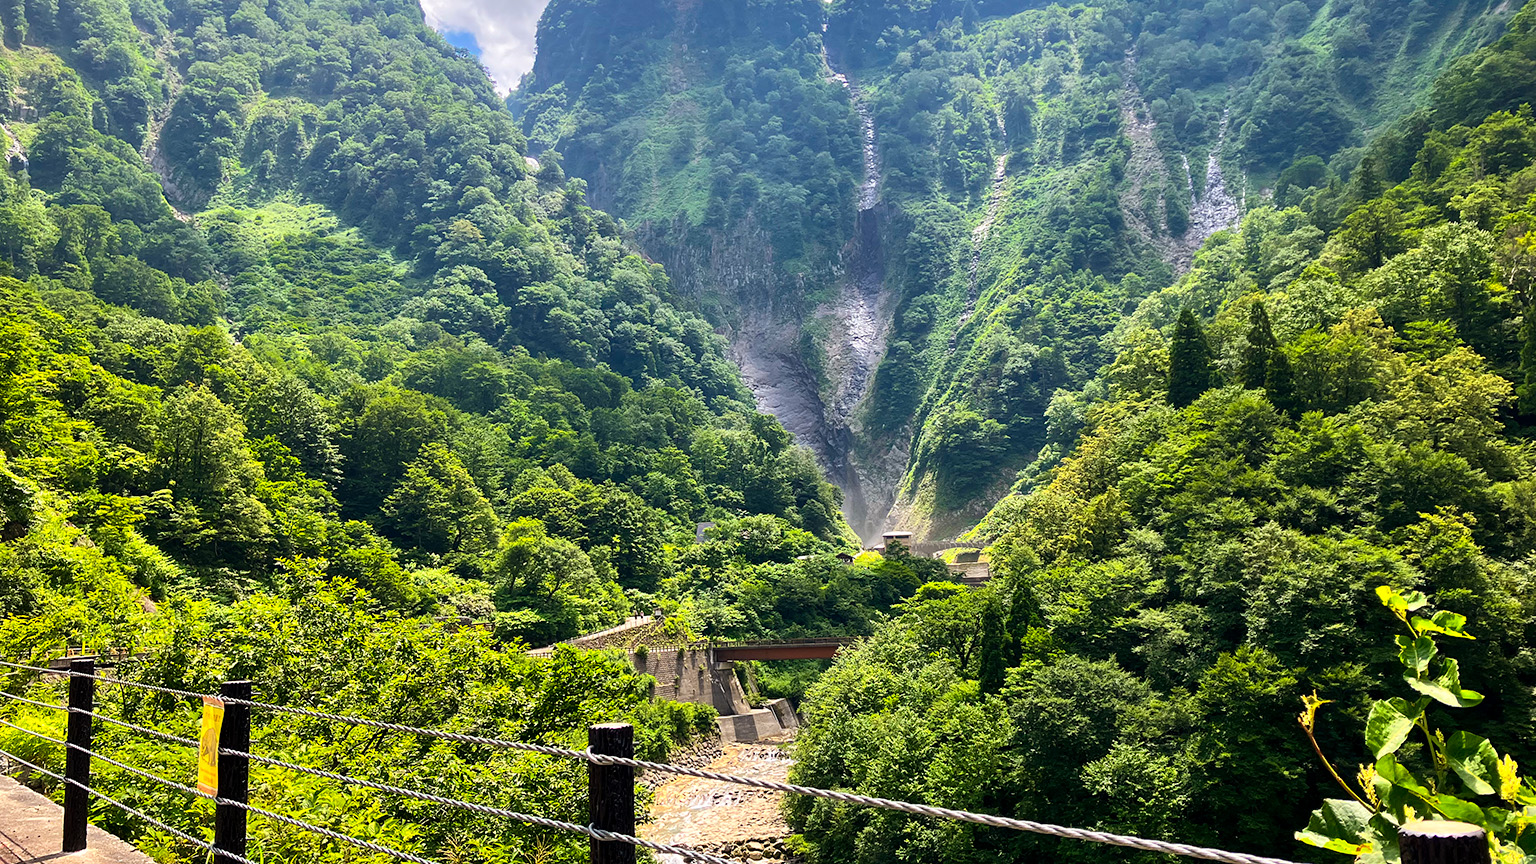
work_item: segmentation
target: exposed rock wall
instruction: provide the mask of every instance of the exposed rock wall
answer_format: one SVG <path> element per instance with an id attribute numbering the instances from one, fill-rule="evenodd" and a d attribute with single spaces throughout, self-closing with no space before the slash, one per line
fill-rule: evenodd
<path id="1" fill-rule="evenodd" d="M 1155 248 L 1163 259 L 1181 276 L 1191 268 L 1195 256 L 1206 240 L 1219 231 L 1235 227 L 1241 219 L 1243 206 L 1229 191 L 1221 163 L 1221 155 L 1226 145 L 1230 114 L 1224 114 L 1217 140 L 1208 154 L 1203 189 L 1197 194 L 1187 156 L 1183 158 L 1183 185 L 1188 195 L 1189 218 L 1187 228 L 1176 236 L 1168 229 L 1164 191 L 1168 186 L 1165 154 L 1157 145 L 1154 136 L 1156 126 L 1135 82 L 1136 59 L 1134 51 L 1127 53 L 1124 70 L 1125 83 L 1121 99 L 1122 125 L 1131 145 L 1131 157 L 1126 169 L 1127 181 L 1120 198 L 1121 209 L 1127 222 L 1141 239 Z M 1148 189 L 1157 189 L 1157 205 L 1148 210 Z"/>

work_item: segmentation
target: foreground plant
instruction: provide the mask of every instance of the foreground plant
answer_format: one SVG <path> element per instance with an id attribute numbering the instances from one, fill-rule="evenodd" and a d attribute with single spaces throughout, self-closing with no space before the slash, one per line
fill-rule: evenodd
<path id="1" fill-rule="evenodd" d="M 1368 714 L 1365 738 L 1375 764 L 1360 767 L 1353 787 L 1343 779 L 1316 743 L 1314 728 L 1318 708 L 1330 701 L 1307 695 L 1300 723 L 1329 773 L 1348 794 L 1348 799 L 1327 799 L 1295 838 L 1305 843 L 1349 855 L 1366 864 L 1400 861 L 1396 832 L 1400 826 L 1427 819 L 1445 819 L 1477 824 L 1488 831 L 1494 859 L 1512 864 L 1529 861 L 1536 852 L 1536 831 L 1525 830 L 1536 821 L 1536 792 L 1520 776 L 1514 759 L 1498 755 L 1491 742 L 1468 731 L 1444 732 L 1432 724 L 1427 710 L 1435 703 L 1451 708 L 1470 708 L 1482 702 L 1483 695 L 1461 688 L 1458 660 L 1440 655 L 1437 638 L 1474 639 L 1465 629 L 1465 616 L 1441 610 L 1426 618 L 1414 614 L 1429 604 L 1421 592 L 1400 593 L 1384 585 L 1376 590 L 1383 603 L 1405 625 L 1409 634 L 1396 636 L 1405 683 L 1420 695 L 1412 702 L 1398 697 L 1376 701 Z M 1409 743 L 1421 735 L 1423 744 Z"/>

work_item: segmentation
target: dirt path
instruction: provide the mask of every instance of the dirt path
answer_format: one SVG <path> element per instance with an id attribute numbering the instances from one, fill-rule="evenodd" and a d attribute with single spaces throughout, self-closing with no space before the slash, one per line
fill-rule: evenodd
<path id="1" fill-rule="evenodd" d="M 640 837 L 650 840 L 705 849 L 741 848 L 737 855 L 748 861 L 779 861 L 778 842 L 792 833 L 780 812 L 782 794 L 690 777 L 676 777 L 657 788 L 650 821 L 639 828 Z M 727 745 L 725 754 L 708 765 L 706 770 L 786 783 L 792 761 L 780 745 L 748 745 Z M 663 855 L 658 858 L 664 864 L 681 864 L 680 857 Z"/>

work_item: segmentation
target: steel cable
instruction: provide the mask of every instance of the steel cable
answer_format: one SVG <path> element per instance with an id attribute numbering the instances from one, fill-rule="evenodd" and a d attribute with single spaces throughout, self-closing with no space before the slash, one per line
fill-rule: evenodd
<path id="1" fill-rule="evenodd" d="M 29 729 L 8 721 L 0 719 L 0 723 L 7 727 L 17 730 L 58 745 L 65 745 L 64 741 L 33 730 Z"/>
<path id="2" fill-rule="evenodd" d="M 793 794 L 797 794 L 906 813 L 954 820 L 1039 834 L 1222 862 L 1226 864 L 1295 864 L 1286 860 L 1103 832 L 924 805 L 727 774 L 587 752 L 583 757 L 594 764 L 640 768 Z"/>
<path id="3" fill-rule="evenodd" d="M 59 670 L 14 663 L 7 661 L 0 660 L 0 666 L 10 667 L 15 669 L 42 673 L 47 674 L 67 674 L 67 670 Z"/>
<path id="4" fill-rule="evenodd" d="M 423 728 L 239 699 L 225 699 L 225 703 L 314 718 L 503 749 L 510 749 L 584 761 L 594 764 L 632 767 L 817 798 L 923 816 L 948 819 L 999 828 L 1233 864 L 1294 864 L 1285 860 L 1151 839 L 971 812 L 719 773 L 673 765 L 592 753 L 584 750 L 546 746 Z M 190 698 L 203 698 L 204 694 L 90 675 L 98 680 L 157 691 Z"/>
<path id="5" fill-rule="evenodd" d="M 83 789 L 89 794 L 106 802 L 168 833 L 207 851 L 215 852 L 219 856 L 240 864 L 256 864 L 246 858 L 226 852 L 216 851 L 213 844 L 168 825 L 138 810 L 85 785 L 22 759 L 6 751 L 0 751 L 5 757 L 30 769 L 64 783 Z"/>
<path id="6" fill-rule="evenodd" d="M 431 861 L 412 854 L 346 835 L 318 826 L 258 808 L 248 804 L 208 794 L 196 788 L 166 779 L 70 743 L 68 747 L 136 775 L 192 796 L 214 801 L 218 804 L 232 806 L 330 838 L 343 841 L 368 850 L 390 855 L 417 864 L 437 864 Z"/>
<path id="7" fill-rule="evenodd" d="M 339 774 L 240 751 L 221 748 L 219 753 L 245 758 L 256 763 L 328 779 L 490 816 L 505 818 L 531 824 L 573 830 L 604 840 L 613 839 L 679 855 L 696 860 L 728 864 L 735 862 L 685 847 L 657 845 L 626 835 L 611 835 L 600 837 L 573 823 L 562 822 L 506 809 L 453 799 L 429 793 Z"/>
<path id="8" fill-rule="evenodd" d="M 64 711 L 68 710 L 66 706 L 46 703 L 30 699 L 2 691 L 0 691 L 0 695 L 11 700 L 46 709 Z"/>
<path id="9" fill-rule="evenodd" d="M 77 708 L 67 708 L 68 712 L 80 714 L 111 724 L 119 726 L 173 743 L 194 748 L 200 747 L 199 741 L 178 736 L 135 724 L 130 722 Z"/>

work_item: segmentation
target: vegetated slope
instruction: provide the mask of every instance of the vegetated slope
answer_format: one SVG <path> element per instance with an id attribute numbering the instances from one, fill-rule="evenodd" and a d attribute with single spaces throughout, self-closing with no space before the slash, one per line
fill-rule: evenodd
<path id="1" fill-rule="evenodd" d="M 533 141 L 568 154 L 566 167 L 612 191 L 613 210 L 637 224 L 642 245 L 655 256 L 698 263 L 683 281 L 732 337 L 738 356 L 771 355 L 774 372 L 755 387 L 760 401 L 815 447 L 837 482 L 863 505 L 855 521 L 866 537 L 888 523 L 943 537 L 973 524 L 1047 444 L 1044 416 L 1056 388 L 1082 386 L 1109 357 L 1099 341 L 1136 301 L 1187 267 L 1203 239 L 1273 192 L 1285 203 L 1347 175 L 1369 130 L 1406 112 L 1444 64 L 1497 36 L 1516 4 L 1283 3 L 1109 2 L 1078 5 L 840 0 L 827 7 L 801 2 L 648 5 L 639 28 L 625 28 L 619 4 L 555 0 L 541 24 L 539 62 L 513 103 Z M 823 48 L 836 71 L 858 85 L 857 106 L 872 117 L 881 181 L 878 207 L 857 211 L 857 110 L 835 110 L 838 82 L 816 60 Z M 875 373 L 864 384 L 847 323 L 861 273 L 878 271 Z M 878 269 L 859 266 L 872 248 L 882 259 Z M 753 316 L 771 321 L 767 330 L 741 326 Z M 838 398 L 851 392 L 860 398 L 850 411 Z"/>
<path id="2" fill-rule="evenodd" d="M 611 218 L 586 206 L 582 186 L 551 165 L 531 174 L 523 141 L 480 68 L 427 28 L 415 3 L 115 4 L 6 5 L 0 75 L 9 159 L 0 184 L 0 658 L 27 662 L 60 656 L 68 645 L 142 653 L 117 673 L 157 684 L 208 692 L 223 678 L 250 677 L 268 701 L 576 745 L 589 722 L 629 718 L 652 756 L 712 725 L 710 710 L 650 702 L 644 680 L 616 659 L 561 651 L 549 662 L 522 659 L 520 642 L 549 643 L 656 607 L 672 614 L 675 637 L 871 632 L 873 617 L 933 574 L 925 564 L 844 567 L 830 553 L 850 542 L 836 491 L 776 421 L 754 411 L 718 335 L 674 296 L 664 270 L 631 252 Z M 579 766 L 438 750 L 409 737 L 358 738 L 346 729 L 263 716 L 255 733 L 263 753 L 583 822 L 585 801 Z M 271 807 L 422 854 L 476 860 L 584 857 L 577 839 L 500 822 L 456 821 L 365 792 L 267 774 L 258 784 Z M 106 790 L 199 837 L 208 813 L 129 775 L 103 771 Z M 102 703 L 109 712 L 183 736 L 196 728 L 196 704 L 115 690 Z M 103 748 L 164 776 L 185 777 L 190 755 L 104 731 Z M 329 843 L 261 824 L 252 842 L 276 861 L 329 861 Z M 168 861 L 191 860 L 199 851 L 110 810 L 105 823 Z M 0 747 L 56 769 L 63 752 L 7 728 Z M 0 685 L 58 703 L 61 683 L 7 671 Z M 6 707 L 9 721 L 57 735 L 62 716 Z M 719 528 L 695 543 L 695 522 L 708 519 Z M 461 617 L 485 626 L 453 634 Z"/>
<path id="3" fill-rule="evenodd" d="M 838 386 L 852 376 L 867 379 L 878 359 L 878 314 L 858 316 L 858 305 L 879 306 L 879 298 L 846 298 L 841 288 L 862 262 L 854 237 L 857 202 L 866 181 L 860 119 L 821 54 L 822 3 L 812 0 L 751 4 L 594 3 L 560 1 L 545 8 L 534 69 L 509 102 L 543 159 L 558 154 L 565 171 L 588 180 L 594 199 L 629 220 L 649 257 L 664 262 L 683 293 L 692 296 L 731 339 L 733 352 L 760 404 L 812 449 L 847 496 L 847 512 L 863 534 L 871 531 L 848 428 L 854 403 Z"/>
<path id="4" fill-rule="evenodd" d="M 1396 168 L 1298 207 L 1256 207 L 1237 230 L 1212 237 L 1185 278 L 1150 296 L 1113 333 L 1114 359 L 1083 389 L 1058 398 L 1050 429 L 1068 455 L 997 506 L 980 529 L 1000 579 L 975 594 L 925 585 L 895 625 L 840 661 L 808 694 L 794 780 L 879 795 L 1305 860 L 1328 856 L 1293 841 L 1319 799 L 1342 796 L 1295 722 L 1304 693 L 1330 700 L 1317 733 L 1365 812 L 1401 819 L 1401 802 L 1441 813 L 1409 793 L 1361 742 L 1371 698 L 1420 697 L 1405 684 L 1399 650 L 1412 642 L 1377 598 L 1378 586 L 1423 591 L 1436 615 L 1466 616 L 1475 638 L 1441 646 L 1462 665 L 1452 686 L 1487 695 L 1476 707 L 1448 713 L 1456 694 L 1423 694 L 1435 723 L 1449 721 L 1528 761 L 1536 719 L 1529 654 L 1536 519 L 1530 432 L 1536 425 L 1536 122 L 1527 103 L 1536 71 L 1536 9 L 1524 10 L 1498 44 L 1455 64 L 1434 87 L 1428 104 L 1369 147 L 1370 159 Z M 890 818 L 828 803 L 801 803 L 790 820 L 816 848 L 810 860 L 1005 862 L 1040 856 L 1083 861 L 1139 857 L 1083 844 Z M 1492 809 L 1505 806 L 1493 789 L 1444 771 L 1438 791 Z M 1396 758 L 1422 778 L 1436 766 L 1418 734 Z"/>

